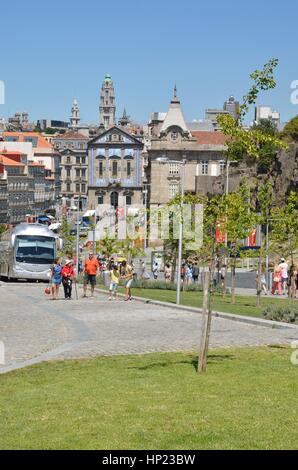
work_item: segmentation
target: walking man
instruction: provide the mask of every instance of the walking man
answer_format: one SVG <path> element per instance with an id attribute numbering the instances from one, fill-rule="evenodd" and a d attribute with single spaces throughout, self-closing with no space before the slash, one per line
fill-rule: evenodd
<path id="1" fill-rule="evenodd" d="M 198 282 L 200 271 L 199 267 L 197 262 L 195 262 L 195 265 L 194 263 L 192 274 L 193 272 L 193 280 L 195 284 L 198 284 Z"/>
<path id="2" fill-rule="evenodd" d="M 94 253 L 89 253 L 89 258 L 85 261 L 84 270 L 84 293 L 83 297 L 86 298 L 87 296 L 87 286 L 90 282 L 91 290 L 91 297 L 94 297 L 94 291 L 96 283 L 96 278 L 99 271 L 99 264 L 97 258 L 92 254 Z"/>
<path id="3" fill-rule="evenodd" d="M 281 274 L 282 290 L 284 295 L 286 295 L 287 291 L 288 277 L 288 271 L 289 267 L 287 262 L 286 262 L 285 258 L 281 258 L 279 266 L 281 269 Z"/>

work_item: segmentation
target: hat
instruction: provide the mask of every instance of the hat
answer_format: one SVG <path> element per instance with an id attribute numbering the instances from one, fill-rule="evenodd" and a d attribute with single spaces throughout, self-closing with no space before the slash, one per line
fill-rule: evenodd
<path id="1" fill-rule="evenodd" d="M 280 258 L 281 263 L 282 262 L 285 262 L 285 258 Z"/>
<path id="2" fill-rule="evenodd" d="M 71 260 L 66 260 L 65 265 L 68 265 L 73 263 L 73 261 Z"/>

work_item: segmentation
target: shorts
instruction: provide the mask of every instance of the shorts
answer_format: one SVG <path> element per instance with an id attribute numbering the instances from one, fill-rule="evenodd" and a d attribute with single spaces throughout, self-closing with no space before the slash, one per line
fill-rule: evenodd
<path id="1" fill-rule="evenodd" d="M 53 284 L 57 286 L 61 285 L 62 281 L 62 277 L 57 278 L 53 277 L 52 280 L 52 284 Z"/>
<path id="2" fill-rule="evenodd" d="M 133 279 L 131 279 L 127 281 L 125 285 L 126 288 L 129 289 L 131 288 L 133 281 Z"/>
<path id="3" fill-rule="evenodd" d="M 288 278 L 286 278 L 282 277 L 281 282 L 283 283 L 287 282 L 286 283 L 288 282 Z"/>
<path id="4" fill-rule="evenodd" d="M 118 283 L 114 282 L 111 282 L 110 285 L 109 290 L 112 292 L 117 292 L 118 287 Z"/>
<path id="5" fill-rule="evenodd" d="M 89 284 L 89 282 L 91 286 L 95 286 L 96 284 L 96 275 L 93 275 L 85 274 L 84 279 L 84 284 L 85 286 Z"/>

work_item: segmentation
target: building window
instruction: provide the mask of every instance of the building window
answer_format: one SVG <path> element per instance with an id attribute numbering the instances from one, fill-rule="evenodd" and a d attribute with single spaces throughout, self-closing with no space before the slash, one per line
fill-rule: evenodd
<path id="1" fill-rule="evenodd" d="M 104 197 L 103 196 L 99 196 L 98 199 L 98 204 L 101 205 L 104 203 Z"/>
<path id="2" fill-rule="evenodd" d="M 203 161 L 202 164 L 202 175 L 208 175 L 209 165 L 208 161 Z"/>
<path id="3" fill-rule="evenodd" d="M 87 192 L 86 191 L 86 185 L 84 184 L 82 184 L 81 187 L 83 193 Z"/>
<path id="4" fill-rule="evenodd" d="M 80 184 L 76 184 L 76 192 L 79 193 L 80 191 Z"/>
<path id="5" fill-rule="evenodd" d="M 80 157 L 76 157 L 76 164 L 80 164 Z"/>
<path id="6" fill-rule="evenodd" d="M 223 159 L 221 162 L 220 160 L 220 174 L 223 174 L 225 171 L 226 167 L 226 163 Z"/>
<path id="7" fill-rule="evenodd" d="M 71 186 L 68 182 L 66 186 L 66 191 L 69 192 L 71 191 Z"/>
<path id="8" fill-rule="evenodd" d="M 71 171 L 72 170 L 68 169 L 66 171 L 66 176 L 69 177 L 71 176 Z"/>
<path id="9" fill-rule="evenodd" d="M 86 157 L 82 157 L 82 164 L 85 165 L 86 163 Z"/>
<path id="10" fill-rule="evenodd" d="M 169 171 L 170 175 L 179 175 L 179 164 L 175 163 L 171 163 L 170 166 Z"/>
<path id="11" fill-rule="evenodd" d="M 76 169 L 76 176 L 77 178 L 80 177 L 80 170 L 78 169 Z"/>
<path id="12" fill-rule="evenodd" d="M 131 205 L 132 203 L 132 197 L 130 196 L 126 196 L 126 205 Z"/>
<path id="13" fill-rule="evenodd" d="M 104 162 L 99 162 L 99 176 L 102 177 L 103 177 L 104 173 Z"/>
<path id="14" fill-rule="evenodd" d="M 127 177 L 130 177 L 132 172 L 131 171 L 131 163 L 129 160 L 127 163 Z"/>
<path id="15" fill-rule="evenodd" d="M 179 184 L 177 183 L 171 183 L 169 186 L 169 195 L 170 199 L 173 199 L 179 191 Z"/>
<path id="16" fill-rule="evenodd" d="M 117 161 L 113 161 L 112 164 L 112 177 L 117 178 L 118 174 L 118 163 Z"/>
<path id="17" fill-rule="evenodd" d="M 70 156 L 67 156 L 67 163 L 70 163 L 71 161 L 71 160 Z"/>
<path id="18" fill-rule="evenodd" d="M 86 176 L 86 169 L 82 169 L 82 177 L 85 178 Z"/>

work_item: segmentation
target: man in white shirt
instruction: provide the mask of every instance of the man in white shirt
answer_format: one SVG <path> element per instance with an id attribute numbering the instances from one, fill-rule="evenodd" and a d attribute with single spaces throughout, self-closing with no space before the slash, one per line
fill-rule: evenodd
<path id="1" fill-rule="evenodd" d="M 288 275 L 288 271 L 289 267 L 287 262 L 286 262 L 285 258 L 281 258 L 280 261 L 279 267 L 281 268 L 282 284 L 283 293 L 285 296 L 287 291 Z"/>

